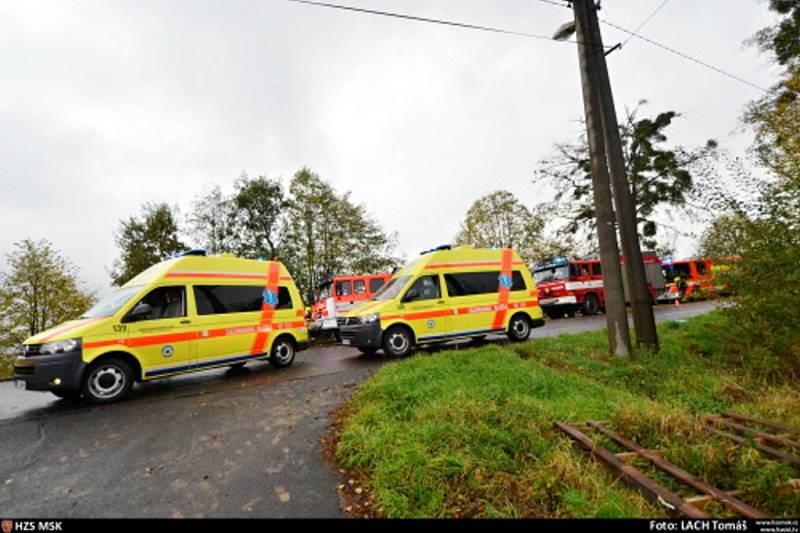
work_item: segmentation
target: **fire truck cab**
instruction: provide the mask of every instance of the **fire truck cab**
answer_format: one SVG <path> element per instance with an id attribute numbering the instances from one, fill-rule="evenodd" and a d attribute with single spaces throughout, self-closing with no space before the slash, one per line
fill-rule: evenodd
<path id="1" fill-rule="evenodd" d="M 543 311 L 551 318 L 560 318 L 566 315 L 573 317 L 578 310 L 587 317 L 596 314 L 605 308 L 602 268 L 599 258 L 589 258 L 581 260 L 568 260 L 564 258 L 556 258 L 536 266 L 534 276 L 539 292 L 539 303 Z M 661 267 L 661 259 L 654 253 L 642 253 L 648 285 L 648 291 L 655 303 L 657 297 L 666 287 Z M 625 289 L 626 299 L 629 292 L 626 284 Z"/>
<path id="2" fill-rule="evenodd" d="M 342 276 L 329 275 L 324 281 L 319 284 L 316 300 L 312 306 L 311 329 L 316 330 L 334 331 L 338 329 L 337 322 L 337 317 L 350 310 L 360 303 L 369 300 L 391 277 L 390 273 L 385 274 Z"/>

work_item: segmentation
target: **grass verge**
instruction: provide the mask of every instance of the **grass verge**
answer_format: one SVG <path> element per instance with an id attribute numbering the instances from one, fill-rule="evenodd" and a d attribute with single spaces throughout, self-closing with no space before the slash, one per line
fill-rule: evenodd
<path id="1" fill-rule="evenodd" d="M 781 484 L 800 475 L 794 468 L 702 431 L 702 416 L 729 410 L 800 426 L 800 393 L 791 385 L 771 386 L 748 375 L 716 353 L 720 316 L 713 314 L 685 322 L 660 325 L 663 348 L 660 354 L 639 353 L 632 361 L 608 357 L 604 332 L 567 335 L 512 345 L 485 345 L 473 349 L 420 355 L 396 364 L 387 365 L 360 386 L 352 398 L 337 414 L 330 443 L 334 459 L 346 473 L 347 485 L 356 485 L 362 490 L 355 504 L 357 514 L 392 517 L 665 517 L 665 510 L 650 504 L 552 428 L 556 419 L 578 423 L 589 419 L 604 420 L 612 428 L 648 448 L 664 450 L 665 458 L 724 490 L 740 489 L 740 498 L 773 516 L 800 516 L 800 493 Z M 642 463 L 634 464 L 679 494 L 689 497 L 695 494 Z M 706 510 L 716 516 L 731 516 L 725 509 L 709 506 Z M 600 443 L 614 451 L 624 451 L 594 434 Z"/>
<path id="2" fill-rule="evenodd" d="M 0 380 L 10 379 L 13 375 L 13 363 L 14 357 L 0 355 Z"/>

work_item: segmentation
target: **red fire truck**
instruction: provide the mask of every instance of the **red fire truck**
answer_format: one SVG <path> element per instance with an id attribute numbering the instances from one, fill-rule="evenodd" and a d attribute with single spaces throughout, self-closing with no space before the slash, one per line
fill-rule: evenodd
<path id="1" fill-rule="evenodd" d="M 720 271 L 728 270 L 741 258 L 737 256 L 711 260 L 706 258 L 702 259 L 687 259 L 674 261 L 666 257 L 662 263 L 663 274 L 666 280 L 666 289 L 660 296 L 659 300 L 674 300 L 680 297 L 684 299 L 712 297 L 722 294 L 724 295 L 728 290 L 727 286 L 715 279 L 715 274 Z M 677 279 L 682 277 L 684 289 L 683 294 L 675 288 Z"/>
<path id="2" fill-rule="evenodd" d="M 585 316 L 596 314 L 605 308 L 602 270 L 599 258 L 589 258 L 581 260 L 568 260 L 564 258 L 556 258 L 550 261 L 538 264 L 534 270 L 534 276 L 538 289 L 539 304 L 544 312 L 551 318 L 560 318 L 566 315 L 573 317 L 578 310 Z M 665 285 L 660 258 L 654 253 L 644 253 L 643 257 L 648 284 L 648 290 L 655 303 L 657 295 L 664 291 Z M 628 294 L 627 286 L 625 286 L 626 299 Z"/>
<path id="3" fill-rule="evenodd" d="M 347 276 L 330 276 L 319 284 L 316 299 L 311 308 L 311 322 L 310 329 L 315 330 L 337 330 L 337 316 L 351 309 L 360 303 L 368 300 L 387 282 L 391 279 L 391 274 L 382 274 Z"/>

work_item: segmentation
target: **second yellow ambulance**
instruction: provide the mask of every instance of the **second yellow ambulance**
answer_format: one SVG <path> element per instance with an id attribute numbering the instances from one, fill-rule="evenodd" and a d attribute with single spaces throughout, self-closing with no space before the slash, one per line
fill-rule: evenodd
<path id="1" fill-rule="evenodd" d="M 388 356 L 405 356 L 417 345 L 466 338 L 482 338 L 489 334 L 504 333 L 513 341 L 528 339 L 531 329 L 544 324 L 536 287 L 529 270 L 516 252 L 510 249 L 483 249 L 443 246 L 426 253 L 400 271 L 369 301 L 353 310 L 340 320 L 340 336 L 342 344 L 355 347 L 365 353 L 372 353 L 382 348 Z"/>

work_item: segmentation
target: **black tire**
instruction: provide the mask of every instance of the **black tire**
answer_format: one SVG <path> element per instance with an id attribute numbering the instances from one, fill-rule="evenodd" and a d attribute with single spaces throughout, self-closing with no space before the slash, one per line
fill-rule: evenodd
<path id="1" fill-rule="evenodd" d="M 134 376 L 131 366 L 124 360 L 116 358 L 109 358 L 92 364 L 86 371 L 83 378 L 82 387 L 83 396 L 89 401 L 96 404 L 106 404 L 116 402 L 127 396 L 133 386 Z"/>
<path id="2" fill-rule="evenodd" d="M 59 398 L 69 400 L 78 400 L 81 396 L 81 390 L 73 390 L 59 389 L 57 390 L 51 390 L 50 392 Z"/>
<path id="3" fill-rule="evenodd" d="M 547 316 L 551 319 L 559 319 L 563 318 L 563 311 L 552 309 L 546 309 L 545 312 Z"/>
<path id="4" fill-rule="evenodd" d="M 518 313 L 511 318 L 507 332 L 507 335 L 510 340 L 514 342 L 518 342 L 526 340 L 530 336 L 531 328 L 531 323 L 530 319 L 526 314 Z"/>
<path id="5" fill-rule="evenodd" d="M 293 339 L 288 336 L 281 336 L 276 339 L 272 346 L 269 361 L 271 365 L 277 368 L 284 368 L 290 366 L 294 359 L 296 351 L 296 345 Z"/>
<path id="6" fill-rule="evenodd" d="M 364 355 L 368 356 L 372 356 L 376 354 L 377 349 L 373 348 L 371 348 L 359 347 L 358 350 Z"/>
<path id="7" fill-rule="evenodd" d="M 413 335 L 408 328 L 401 326 L 393 326 L 386 331 L 383 337 L 383 350 L 388 356 L 395 357 L 404 357 L 410 354 L 414 347 L 414 342 Z"/>
<path id="8" fill-rule="evenodd" d="M 592 294 L 588 294 L 584 299 L 581 309 L 583 316 L 589 316 L 596 315 L 600 310 L 600 306 L 599 301 L 596 295 Z"/>

